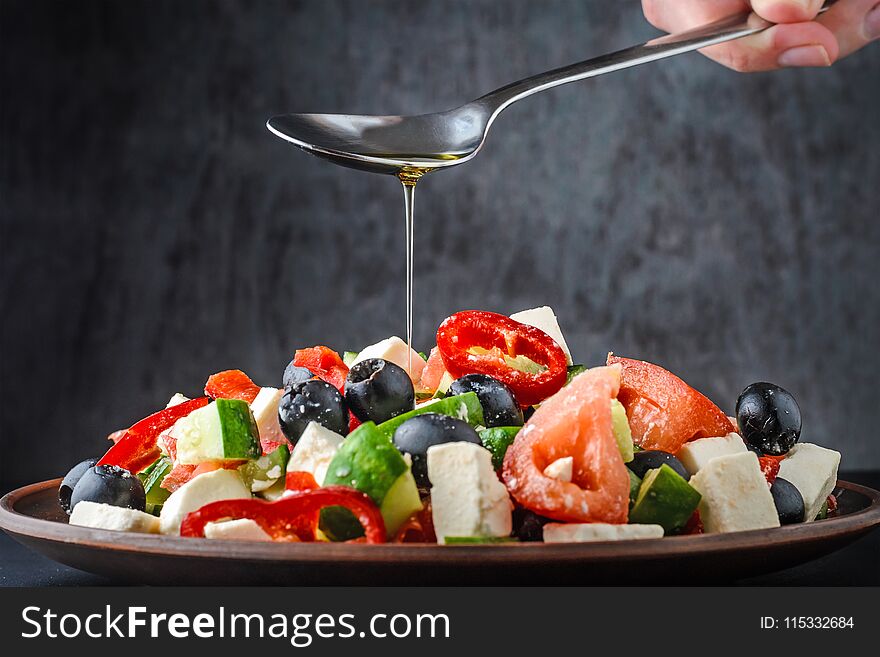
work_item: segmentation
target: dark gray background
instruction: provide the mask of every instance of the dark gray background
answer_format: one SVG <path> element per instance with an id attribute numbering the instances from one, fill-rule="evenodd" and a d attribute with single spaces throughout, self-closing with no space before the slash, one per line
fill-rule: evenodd
<path id="1" fill-rule="evenodd" d="M 2 195 L 2 380 L 0 476 L 7 484 L 55 476 L 80 458 L 104 451 L 104 435 L 160 407 L 175 390 L 196 395 L 208 374 L 225 368 L 243 368 L 262 384 L 276 384 L 294 348 L 320 343 L 351 350 L 404 331 L 404 239 L 401 192 L 396 180 L 339 168 L 303 154 L 265 131 L 266 117 L 286 110 L 415 113 L 449 108 L 515 79 L 643 40 L 657 33 L 643 19 L 638 2 L 545 1 L 56 2 L 2 0 L 2 119 L 0 125 L 0 188 Z M 608 350 L 657 362 L 678 373 L 730 411 L 740 389 L 753 380 L 777 381 L 798 396 L 805 419 L 804 438 L 839 448 L 847 469 L 879 468 L 876 391 L 880 215 L 880 49 L 873 46 L 829 69 L 747 75 L 732 73 L 694 54 L 552 91 L 513 106 L 497 121 L 485 150 L 472 164 L 426 178 L 418 187 L 416 235 L 416 343 L 430 348 L 437 324 L 455 309 L 484 308 L 507 313 L 544 303 L 555 307 L 576 360 L 598 364 Z"/>

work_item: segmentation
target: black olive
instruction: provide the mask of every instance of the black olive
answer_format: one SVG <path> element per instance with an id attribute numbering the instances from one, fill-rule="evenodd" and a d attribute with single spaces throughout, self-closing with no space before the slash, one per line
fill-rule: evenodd
<path id="1" fill-rule="evenodd" d="M 339 391 L 331 385 L 319 379 L 312 379 L 304 381 L 299 381 L 286 390 L 279 403 L 279 423 L 284 434 L 294 446 L 309 423 L 313 421 L 342 436 L 348 434 L 349 418 L 348 409 Z"/>
<path id="2" fill-rule="evenodd" d="M 476 393 L 482 407 L 486 427 L 509 426 L 522 426 L 524 422 L 523 412 L 516 400 L 514 393 L 506 384 L 486 374 L 474 373 L 465 375 L 456 380 L 450 385 L 447 396 L 452 396 L 472 392 Z"/>
<path id="3" fill-rule="evenodd" d="M 736 406 L 737 424 L 746 443 L 770 455 L 779 456 L 787 453 L 798 442 L 801 431 L 801 414 L 797 403 L 791 394 L 777 385 L 762 382 L 749 385 L 739 396 Z"/>
<path id="4" fill-rule="evenodd" d="M 283 388 L 288 389 L 297 383 L 315 378 L 315 375 L 308 369 L 304 367 L 296 366 L 292 360 L 284 370 L 282 381 L 283 381 Z"/>
<path id="5" fill-rule="evenodd" d="M 781 525 L 804 522 L 805 510 L 805 504 L 802 496 L 798 489 L 790 482 L 777 476 L 770 488 L 777 511 L 779 519 Z"/>
<path id="6" fill-rule="evenodd" d="M 517 507 L 512 511 L 513 536 L 524 542 L 539 542 L 543 540 L 543 526 L 547 523 L 552 521 L 548 518 L 539 515 L 525 508 Z"/>
<path id="7" fill-rule="evenodd" d="M 647 450 L 645 451 L 639 451 L 634 454 L 633 460 L 626 464 L 629 469 L 642 480 L 648 471 L 659 467 L 665 463 L 686 480 L 689 479 L 689 473 L 680 460 L 670 453 L 658 450 Z"/>
<path id="8" fill-rule="evenodd" d="M 71 511 L 79 502 L 88 501 L 144 511 L 146 503 L 146 496 L 143 484 L 137 476 L 123 468 L 111 465 L 100 465 L 85 469 L 73 489 L 70 500 Z"/>
<path id="9" fill-rule="evenodd" d="M 453 442 L 470 442 L 482 446 L 479 436 L 473 428 L 464 421 L 445 415 L 434 413 L 426 413 L 416 416 L 402 423 L 396 430 L 393 436 L 393 442 L 400 451 L 412 457 L 412 471 L 418 486 L 423 489 L 430 486 L 427 470 L 427 451 L 431 446 Z"/>
<path id="10" fill-rule="evenodd" d="M 406 371 L 398 365 L 384 359 L 370 358 L 354 364 L 348 373 L 345 384 L 345 400 L 352 413 L 361 421 L 372 421 L 378 424 L 404 413 L 413 410 L 415 399 L 413 383 Z"/>
<path id="11" fill-rule="evenodd" d="M 70 502 L 73 490 L 85 471 L 97 465 L 98 459 L 92 458 L 83 461 L 73 466 L 63 479 L 59 487 L 58 495 L 60 504 L 65 511 L 70 514 L 72 507 Z"/>

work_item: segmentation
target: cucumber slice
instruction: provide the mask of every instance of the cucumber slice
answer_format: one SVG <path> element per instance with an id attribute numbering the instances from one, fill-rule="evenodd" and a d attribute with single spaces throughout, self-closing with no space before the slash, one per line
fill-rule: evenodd
<path id="1" fill-rule="evenodd" d="M 701 496 L 684 478 L 664 463 L 660 468 L 649 470 L 642 481 L 636 500 L 629 514 L 629 523 L 634 524 L 656 524 L 663 526 L 665 534 L 670 534 L 684 527 L 698 506 Z"/>
<path id="2" fill-rule="evenodd" d="M 475 392 L 468 392 L 463 394 L 444 398 L 438 401 L 395 417 L 380 424 L 376 428 L 390 440 L 397 428 L 407 420 L 424 413 L 437 413 L 458 418 L 473 426 L 479 426 L 484 425 L 484 419 L 482 407 Z"/>
<path id="3" fill-rule="evenodd" d="M 146 499 L 145 512 L 158 516 L 164 503 L 170 495 L 170 491 L 160 487 L 160 484 L 171 470 L 173 466 L 170 457 L 163 456 L 158 459 L 145 470 L 138 475 L 143 484 L 146 495 Z"/>
<path id="4" fill-rule="evenodd" d="M 496 427 L 485 429 L 479 432 L 480 438 L 484 447 L 490 451 L 492 455 L 492 461 L 493 467 L 497 470 L 502 467 L 505 454 L 511 444 L 522 427 L 516 426 L 514 427 Z"/>
<path id="5" fill-rule="evenodd" d="M 230 399 L 217 399 L 217 400 L 179 420 L 174 429 L 177 439 L 177 453 L 178 463 L 196 465 L 205 461 L 242 460 L 260 458 L 262 451 L 259 440 L 259 431 L 249 406 L 246 401 Z"/>
<path id="6" fill-rule="evenodd" d="M 624 463 L 632 461 L 634 457 L 634 452 L 631 431 L 625 409 L 621 403 L 616 399 L 611 399 L 612 430 Z"/>
<path id="7" fill-rule="evenodd" d="M 444 539 L 446 545 L 455 544 L 488 544 L 511 543 L 520 542 L 516 537 L 482 537 L 460 536 L 446 536 Z"/>
<path id="8" fill-rule="evenodd" d="M 630 491 L 629 495 L 630 503 L 629 505 L 631 509 L 635 503 L 642 480 L 633 472 L 628 468 L 627 469 L 630 480 Z"/>
<path id="9" fill-rule="evenodd" d="M 578 375 L 586 371 L 589 368 L 585 365 L 577 364 L 575 365 L 571 365 L 567 367 L 567 372 L 566 385 L 571 382 L 572 379 Z"/>
<path id="10" fill-rule="evenodd" d="M 372 421 L 361 425 L 348 436 L 330 463 L 323 485 L 342 485 L 352 487 L 365 493 L 378 505 L 384 519 L 388 535 L 392 536 L 407 518 L 422 508 L 420 497 L 408 463 L 387 436 Z M 363 535 L 363 529 L 353 515 L 343 507 L 331 507 L 322 511 L 320 529 L 333 540 L 348 540 Z"/>
<path id="11" fill-rule="evenodd" d="M 345 351 L 342 358 L 345 365 L 350 368 L 358 356 L 358 352 Z"/>
<path id="12" fill-rule="evenodd" d="M 255 460 L 249 461 L 238 468 L 244 482 L 253 492 L 260 492 L 269 488 L 279 479 L 285 476 L 286 468 L 290 455 L 290 451 L 288 445 L 279 445 L 274 451 Z"/>

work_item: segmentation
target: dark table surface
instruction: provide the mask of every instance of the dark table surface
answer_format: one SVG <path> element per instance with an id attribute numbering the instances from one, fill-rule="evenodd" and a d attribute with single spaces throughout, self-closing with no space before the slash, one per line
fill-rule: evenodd
<path id="1" fill-rule="evenodd" d="M 736 581 L 736 585 L 799 586 L 880 586 L 880 530 L 876 530 L 854 543 L 828 556 L 793 568 L 763 576 Z M 118 584 L 112 580 L 58 564 L 35 553 L 20 545 L 4 533 L 0 532 L 0 586 L 102 586 Z M 842 473 L 842 479 L 880 489 L 880 472 Z"/>

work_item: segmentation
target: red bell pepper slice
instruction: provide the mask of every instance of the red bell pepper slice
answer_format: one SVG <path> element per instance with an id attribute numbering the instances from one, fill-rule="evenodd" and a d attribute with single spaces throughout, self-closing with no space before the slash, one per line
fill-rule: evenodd
<path id="1" fill-rule="evenodd" d="M 252 403 L 260 391 L 260 387 L 255 384 L 245 373 L 239 370 L 227 370 L 211 375 L 207 380 L 204 391 L 207 396 L 213 399 L 234 399 Z"/>
<path id="2" fill-rule="evenodd" d="M 179 419 L 208 404 L 209 398 L 201 397 L 181 403 L 153 414 L 132 425 L 126 432 L 125 436 L 112 446 L 99 461 L 97 465 L 115 465 L 126 469 L 133 473 L 139 472 L 154 462 L 161 454 L 157 444 L 157 439 L 160 433 L 169 428 Z"/>
<path id="3" fill-rule="evenodd" d="M 549 335 L 539 329 L 516 321 L 506 316 L 491 312 L 470 310 L 456 313 L 444 320 L 437 331 L 437 345 L 447 372 L 455 378 L 471 373 L 484 373 L 508 385 L 513 391 L 519 404 L 525 406 L 536 404 L 558 391 L 566 383 L 567 361 L 564 351 Z M 523 371 L 510 366 L 505 357 L 514 357 L 524 355 L 544 368 L 540 373 L 532 373 Z M 474 348 L 480 348 L 476 354 Z"/>
<path id="4" fill-rule="evenodd" d="M 320 509 L 330 506 L 343 506 L 352 512 L 365 529 L 365 542 L 372 544 L 384 543 L 386 539 L 385 525 L 378 507 L 365 493 L 343 486 L 330 486 L 324 488 L 292 493 L 274 502 L 269 502 L 255 498 L 224 500 L 208 504 L 185 516 L 180 533 L 183 537 L 203 537 L 205 527 L 208 523 L 228 519 L 252 519 L 274 540 L 314 542 Z"/>
<path id="5" fill-rule="evenodd" d="M 339 354 L 328 347 L 319 345 L 312 348 L 296 350 L 292 363 L 296 366 L 306 368 L 319 378 L 337 388 L 344 394 L 344 386 L 349 369 L 345 364 Z"/>

